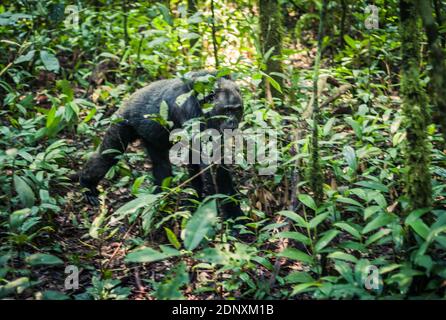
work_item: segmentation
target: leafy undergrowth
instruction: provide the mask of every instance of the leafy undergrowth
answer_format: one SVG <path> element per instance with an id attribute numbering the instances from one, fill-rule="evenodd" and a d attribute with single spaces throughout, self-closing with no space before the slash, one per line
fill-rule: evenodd
<path id="1" fill-rule="evenodd" d="M 134 90 L 154 80 L 173 76 L 202 65 L 187 45 L 182 46 L 183 34 L 189 20 L 179 14 L 174 17 L 163 5 L 137 4 L 130 8 L 129 33 L 132 39 L 125 50 L 122 25 L 113 19 L 116 10 L 85 8 L 82 30 L 73 30 L 60 23 L 51 33 L 43 23 L 48 12 L 38 11 L 34 17 L 10 15 L 2 4 L 0 30 L 10 40 L 1 42 L 1 48 L 6 54 L 0 58 L 2 105 L 0 112 L 0 298 L 43 299 L 350 299 L 446 298 L 446 209 L 446 158 L 443 141 L 435 125 L 429 126 L 433 199 L 432 208 L 410 211 L 404 191 L 403 175 L 406 138 L 396 69 L 398 40 L 393 27 L 373 35 L 356 30 L 355 39 L 345 34 L 345 47 L 324 64 L 321 78 L 322 124 L 319 133 L 324 179 L 324 200 L 318 205 L 309 189 L 309 154 L 312 123 L 309 111 L 312 89 L 313 33 L 301 41 L 308 47 L 290 41 L 282 60 L 286 61 L 284 99 L 272 102 L 261 98 L 261 79 L 272 79 L 262 71 L 263 62 L 256 54 L 254 46 L 242 45 L 253 37 L 255 17 L 242 10 L 233 11 L 217 2 L 223 28 L 219 46 L 241 53 L 238 61 L 222 60 L 241 87 L 245 103 L 244 118 L 240 128 L 269 128 L 278 133 L 277 173 L 269 176 L 258 175 L 262 164 L 243 164 L 232 168 L 241 195 L 241 206 L 246 215 L 234 221 L 217 216 L 217 205 L 226 198 L 220 194 L 197 203 L 191 189 L 183 183 L 188 179 L 185 168 L 175 168 L 174 177 L 164 183 L 164 192 L 155 195 L 150 166 L 139 143 L 133 144 L 103 182 L 99 208 L 85 204 L 80 187 L 71 183 L 67 177 L 82 167 L 110 123 L 110 116 Z M 205 37 L 210 37 L 210 29 L 202 12 L 195 17 Z M 238 30 L 239 48 L 230 42 L 232 29 Z M 203 46 L 204 56 L 212 56 L 210 47 Z M 139 26 L 144 24 L 149 28 L 140 32 L 147 38 L 139 37 Z M 365 65 L 364 55 L 376 63 Z M 340 89 L 348 83 L 349 89 L 338 95 Z M 224 18 L 235 16 L 235 22 Z"/>

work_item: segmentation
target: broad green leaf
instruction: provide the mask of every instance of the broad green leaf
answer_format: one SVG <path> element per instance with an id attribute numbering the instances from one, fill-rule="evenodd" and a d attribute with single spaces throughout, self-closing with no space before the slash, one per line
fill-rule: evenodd
<path id="1" fill-rule="evenodd" d="M 14 62 L 16 64 L 22 63 L 24 62 L 28 62 L 32 60 L 34 58 L 35 50 L 32 50 L 27 53 L 27 54 L 19 56 Z"/>
<path id="2" fill-rule="evenodd" d="M 347 44 L 353 49 L 357 49 L 357 48 L 360 44 L 360 42 L 358 41 L 356 41 L 348 35 L 344 35 L 344 39 Z"/>
<path id="3" fill-rule="evenodd" d="M 261 72 L 265 77 L 269 83 L 270 83 L 272 87 L 281 93 L 282 93 L 282 89 L 280 85 L 274 78 L 269 75 L 268 75 L 265 73 Z"/>
<path id="4" fill-rule="evenodd" d="M 337 251 L 329 254 L 327 257 L 333 259 L 341 260 L 355 263 L 358 261 L 357 258 L 350 254 L 344 253 L 346 252 Z"/>
<path id="5" fill-rule="evenodd" d="M 25 259 L 28 264 L 32 266 L 49 265 L 58 265 L 63 264 L 63 261 L 59 258 L 53 255 L 49 254 L 40 253 L 36 253 L 29 256 Z"/>
<path id="6" fill-rule="evenodd" d="M 206 202 L 200 206 L 190 219 L 187 224 L 185 230 L 184 245 L 187 250 L 194 250 L 200 243 L 203 239 L 211 230 L 213 226 L 216 222 L 217 214 L 217 210 L 216 199 L 211 200 Z"/>
<path id="7" fill-rule="evenodd" d="M 392 223 L 397 219 L 395 215 L 386 213 L 383 213 L 367 224 L 362 231 L 362 234 L 365 234 L 378 228 L 388 225 Z"/>
<path id="8" fill-rule="evenodd" d="M 274 269 L 274 267 L 268 259 L 264 257 L 258 256 L 256 256 L 252 258 L 252 261 L 254 261 L 265 267 L 267 269 L 271 271 L 275 270 Z"/>
<path id="9" fill-rule="evenodd" d="M 97 239 L 99 239 L 100 231 L 100 229 L 105 219 L 107 211 L 104 211 L 98 215 L 93 221 L 89 229 L 89 234 L 92 238 Z"/>
<path id="10" fill-rule="evenodd" d="M 297 249 L 291 248 L 287 248 L 278 254 L 279 257 L 284 257 L 293 260 L 300 261 L 306 263 L 311 264 L 313 261 L 312 257 L 305 253 Z"/>
<path id="11" fill-rule="evenodd" d="M 47 290 L 43 292 L 42 293 L 42 299 L 45 300 L 70 300 L 70 297 L 67 295 L 61 292 L 52 290 Z"/>
<path id="12" fill-rule="evenodd" d="M 315 250 L 318 252 L 320 251 L 328 245 L 339 233 L 339 231 L 337 230 L 333 230 L 333 229 L 324 233 L 324 234 L 318 241 L 315 246 Z"/>
<path id="13" fill-rule="evenodd" d="M 388 187 L 381 183 L 373 181 L 369 181 L 363 180 L 365 181 L 360 181 L 354 184 L 360 186 L 374 190 L 378 190 L 386 193 L 390 191 L 389 190 Z"/>
<path id="14" fill-rule="evenodd" d="M 276 214 L 282 215 L 296 222 L 296 225 L 302 227 L 306 228 L 307 227 L 307 223 L 304 218 L 294 212 L 290 211 L 281 211 Z"/>
<path id="15" fill-rule="evenodd" d="M 423 222 L 422 217 L 422 216 L 431 211 L 430 209 L 426 208 L 422 209 L 417 209 L 411 212 L 408 216 L 405 221 L 405 224 L 409 226 L 419 235 L 424 239 L 426 240 L 429 235 L 430 230 L 428 226 Z"/>
<path id="16" fill-rule="evenodd" d="M 167 102 L 163 100 L 160 105 L 160 109 L 159 112 L 161 117 L 166 121 L 168 121 L 169 118 L 168 115 L 169 108 Z"/>
<path id="17" fill-rule="evenodd" d="M 362 138 L 362 129 L 359 123 L 354 120 L 350 117 L 346 117 L 345 120 L 353 129 L 357 137 L 360 139 Z"/>
<path id="18" fill-rule="evenodd" d="M 149 194 L 145 194 L 139 196 L 135 199 L 128 202 L 119 208 L 113 215 L 117 216 L 117 220 L 119 220 L 135 212 L 139 209 L 143 207 L 151 205 L 158 200 L 159 196 L 160 195 Z"/>
<path id="19" fill-rule="evenodd" d="M 30 186 L 26 183 L 24 179 L 16 175 L 14 175 L 14 183 L 15 189 L 18 195 L 23 206 L 29 208 L 33 206 L 35 202 L 35 196 L 33 191 Z"/>
<path id="20" fill-rule="evenodd" d="M 125 258 L 125 262 L 142 263 L 147 263 L 167 259 L 172 257 L 181 255 L 181 252 L 173 248 L 166 246 L 160 246 L 161 251 L 156 250 L 148 247 L 141 247 L 130 252 Z"/>
<path id="21" fill-rule="evenodd" d="M 301 202 L 308 207 L 314 210 L 315 212 L 317 209 L 317 208 L 316 204 L 314 200 L 310 195 L 304 194 L 299 194 L 298 197 L 299 201 Z"/>
<path id="22" fill-rule="evenodd" d="M 9 217 L 9 227 L 11 231 L 15 232 L 23 223 L 28 217 L 31 213 L 31 209 L 29 208 L 23 208 L 25 209 L 18 210 L 13 212 Z"/>
<path id="23" fill-rule="evenodd" d="M 305 272 L 293 272 L 289 274 L 284 279 L 287 284 L 302 283 L 313 282 L 314 280 L 309 273 Z"/>
<path id="24" fill-rule="evenodd" d="M 364 209 L 364 220 L 369 220 L 367 219 L 376 213 L 380 211 L 381 211 L 382 208 L 379 206 L 371 206 Z"/>
<path id="25" fill-rule="evenodd" d="M 48 52 L 48 51 L 43 50 L 41 51 L 40 52 L 40 57 L 44 66 L 46 70 L 53 72 L 58 72 L 60 67 L 59 62 L 57 58 L 54 54 Z"/>
<path id="26" fill-rule="evenodd" d="M 0 285 L 0 299 L 2 299 L 15 292 L 19 292 L 31 286 L 31 283 L 28 277 L 21 277 L 14 280 L 7 282 L 6 284 Z"/>
<path id="27" fill-rule="evenodd" d="M 164 229 L 166 233 L 166 235 L 169 241 L 176 249 L 180 249 L 181 245 L 177 238 L 175 234 L 170 228 L 164 227 Z"/>
<path id="28" fill-rule="evenodd" d="M 420 219 L 418 220 L 412 221 L 409 225 L 414 231 L 424 239 L 426 240 L 428 238 L 430 230 L 428 226 Z"/>
<path id="29" fill-rule="evenodd" d="M 285 238 L 292 239 L 296 241 L 300 242 L 307 245 L 310 245 L 311 241 L 308 237 L 298 232 L 294 231 L 293 232 L 287 231 L 283 231 L 285 232 L 281 232 L 276 236 L 280 238 Z"/>
<path id="30" fill-rule="evenodd" d="M 309 291 L 309 290 L 313 290 L 314 287 L 319 287 L 321 284 L 318 282 L 312 282 L 308 283 L 304 283 L 294 286 L 292 291 L 291 296 Z"/>
<path id="31" fill-rule="evenodd" d="M 320 214 L 311 219 L 309 223 L 308 222 L 309 228 L 315 228 L 327 218 L 328 218 L 329 214 L 329 212 L 325 212 L 325 213 Z"/>
<path id="32" fill-rule="evenodd" d="M 377 241 L 383 237 L 391 233 L 391 229 L 386 228 L 380 230 L 371 236 L 368 237 L 365 243 L 366 246 L 368 246 L 373 243 Z"/>
<path id="33" fill-rule="evenodd" d="M 346 145 L 343 149 L 343 154 L 349 167 L 354 171 L 356 171 L 358 166 L 356 154 L 354 149 L 350 146 Z"/>
<path id="34" fill-rule="evenodd" d="M 357 201 L 353 199 L 340 196 L 341 197 L 337 197 L 336 200 L 338 202 L 354 205 L 353 206 L 363 207 L 362 204 Z"/>
<path id="35" fill-rule="evenodd" d="M 361 239 L 361 233 L 352 226 L 345 222 L 338 222 L 333 225 L 347 232 L 357 239 Z"/>
<path id="36" fill-rule="evenodd" d="M 405 224 L 408 225 L 420 219 L 422 216 L 431 211 L 430 209 L 425 208 L 423 209 L 417 209 L 411 212 L 407 217 L 405 221 Z"/>

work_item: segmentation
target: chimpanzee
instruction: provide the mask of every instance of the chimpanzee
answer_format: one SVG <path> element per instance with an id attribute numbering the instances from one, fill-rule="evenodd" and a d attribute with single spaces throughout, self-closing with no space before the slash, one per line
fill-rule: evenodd
<path id="1" fill-rule="evenodd" d="M 77 175 L 81 186 L 89 189 L 85 194 L 87 201 L 93 205 L 98 205 L 98 197 L 97 185 L 111 167 L 118 162 L 117 156 L 125 151 L 128 144 L 140 138 L 152 161 L 153 173 L 158 191 L 164 179 L 172 175 L 171 163 L 169 159 L 169 151 L 172 145 L 169 139 L 170 130 L 180 128 L 188 121 L 195 118 L 203 118 L 206 126 L 218 130 L 237 128 L 243 114 L 243 102 L 238 86 L 228 76 L 216 77 L 216 72 L 201 71 L 188 73 L 187 77 L 156 81 L 145 87 L 135 92 L 117 113 L 120 121 L 110 126 L 105 135 L 98 151 L 88 161 L 85 166 Z M 233 197 L 236 193 L 232 182 L 231 173 L 225 165 L 221 164 L 217 166 L 215 177 L 215 188 L 204 184 L 214 184 L 208 179 L 202 179 L 199 175 L 190 182 L 200 197 L 206 196 L 206 191 L 210 190 Z M 209 75 L 215 79 L 213 89 L 205 95 L 197 93 L 194 89 L 194 85 L 198 80 Z M 236 217 L 243 214 L 238 204 L 234 200 L 221 204 L 223 214 L 227 217 Z M 170 128 L 146 116 L 160 113 L 160 107 L 164 102 L 168 108 L 168 120 L 174 125 Z M 203 169 L 202 165 L 192 164 L 187 166 L 191 177 L 196 175 Z M 214 107 L 208 112 L 204 112 L 202 106 L 209 103 Z M 187 97 L 184 102 L 178 105 L 177 97 L 183 96 Z"/>

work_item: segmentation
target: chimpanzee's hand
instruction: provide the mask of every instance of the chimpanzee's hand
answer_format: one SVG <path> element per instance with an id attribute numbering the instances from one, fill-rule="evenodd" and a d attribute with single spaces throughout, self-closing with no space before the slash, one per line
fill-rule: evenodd
<path id="1" fill-rule="evenodd" d="M 99 194 L 97 190 L 96 189 L 92 189 L 84 192 L 84 196 L 86 200 L 90 205 L 94 206 L 98 206 L 99 204 L 98 194 Z"/>
<path id="2" fill-rule="evenodd" d="M 236 218 L 244 215 L 244 213 L 241 209 L 239 205 L 233 202 L 231 202 L 229 203 L 223 204 L 222 207 L 221 207 L 225 218 Z"/>
<path id="3" fill-rule="evenodd" d="M 99 201 L 98 197 L 99 193 L 95 186 L 91 186 L 93 185 L 87 183 L 83 180 L 81 176 L 79 178 L 79 182 L 82 188 L 87 189 L 87 190 L 83 192 L 85 200 L 91 205 L 93 206 L 97 206 L 99 205 Z"/>

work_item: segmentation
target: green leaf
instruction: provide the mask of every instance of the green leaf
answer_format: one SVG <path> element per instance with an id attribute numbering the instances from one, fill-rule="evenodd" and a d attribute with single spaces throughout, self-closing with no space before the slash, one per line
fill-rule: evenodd
<path id="1" fill-rule="evenodd" d="M 42 293 L 42 299 L 45 300 L 69 300 L 70 298 L 69 296 L 61 292 L 52 290 L 47 290 L 43 292 Z"/>
<path id="2" fill-rule="evenodd" d="M 291 296 L 305 292 L 313 289 L 313 287 L 319 287 L 321 283 L 317 282 L 311 282 L 309 283 L 304 283 L 294 286 L 292 291 Z"/>
<path id="3" fill-rule="evenodd" d="M 338 222 L 333 225 L 347 232 L 357 239 L 361 239 L 361 233 L 352 226 L 345 222 Z"/>
<path id="4" fill-rule="evenodd" d="M 190 219 L 187 224 L 185 230 L 184 246 L 188 250 L 194 250 L 200 243 L 203 239 L 211 230 L 213 226 L 216 222 L 217 214 L 217 210 L 216 199 L 211 200 L 206 202 L 200 206 Z"/>
<path id="5" fill-rule="evenodd" d="M 376 213 L 382 210 L 380 206 L 370 206 L 364 209 L 364 220 L 369 220 L 367 219 Z"/>
<path id="6" fill-rule="evenodd" d="M 181 252 L 173 248 L 167 246 L 161 245 L 160 247 L 161 251 L 156 250 L 148 247 L 141 247 L 130 252 L 125 258 L 125 262 L 142 263 L 148 263 L 161 260 L 164 260 L 172 257 L 181 255 Z"/>
<path id="7" fill-rule="evenodd" d="M 417 209 L 411 212 L 407 217 L 405 221 L 405 224 L 408 225 L 420 219 L 422 216 L 431 211 L 431 210 L 427 208 L 422 208 L 424 209 Z"/>
<path id="8" fill-rule="evenodd" d="M 151 205 L 158 200 L 159 196 L 160 195 L 149 194 L 145 194 L 139 196 L 135 199 L 128 202 L 119 208 L 114 214 L 118 218 L 115 220 L 119 220 L 137 211 L 138 209 Z"/>
<path id="9" fill-rule="evenodd" d="M 2 299 L 15 292 L 21 292 L 25 289 L 30 287 L 31 285 L 29 278 L 25 277 L 21 277 L 6 283 L 7 284 L 1 285 L 0 286 L 0 299 Z"/>
<path id="10" fill-rule="evenodd" d="M 389 188 L 381 183 L 373 181 L 360 181 L 354 184 L 360 186 L 374 190 L 378 190 L 386 193 L 389 192 Z"/>
<path id="11" fill-rule="evenodd" d="M 333 230 L 333 229 L 324 233 L 324 234 L 318 241 L 315 246 L 315 250 L 318 252 L 320 251 L 328 245 L 339 233 L 339 231 L 337 230 Z"/>
<path id="12" fill-rule="evenodd" d="M 63 94 L 65 94 L 68 100 L 68 101 L 72 101 L 74 98 L 74 91 L 72 87 L 72 84 L 67 80 L 58 80 L 56 83 L 57 88 L 62 91 Z"/>
<path id="13" fill-rule="evenodd" d="M 293 272 L 288 275 L 284 279 L 287 284 L 301 283 L 314 282 L 314 280 L 309 273 L 305 272 Z"/>
<path id="14" fill-rule="evenodd" d="M 344 120 L 353 128 L 353 129 L 357 137 L 360 139 L 362 138 L 362 129 L 359 123 L 354 120 L 350 117 L 349 117 Z"/>
<path id="15" fill-rule="evenodd" d="M 32 60 L 34 58 L 35 50 L 30 50 L 26 55 L 22 55 L 17 58 L 14 62 L 16 64 L 22 63 L 24 62 L 28 62 Z"/>
<path id="16" fill-rule="evenodd" d="M 315 228 L 321 223 L 329 216 L 329 212 L 324 212 L 326 213 L 320 214 L 316 216 L 312 219 L 310 220 L 309 224 L 308 224 L 311 229 Z"/>
<path id="17" fill-rule="evenodd" d="M 299 201 L 303 203 L 306 206 L 314 210 L 315 212 L 317 209 L 317 208 L 316 204 L 314 200 L 310 195 L 304 194 L 299 194 L 298 197 Z"/>
<path id="18" fill-rule="evenodd" d="M 353 206 L 363 207 L 362 204 L 357 201 L 353 199 L 340 196 L 341 197 L 337 197 L 336 200 L 338 202 L 354 205 Z"/>
<path id="19" fill-rule="evenodd" d="M 41 51 L 40 52 L 40 57 L 45 68 L 47 70 L 51 72 L 58 72 L 60 67 L 59 62 L 57 58 L 54 54 L 48 52 L 48 51 L 43 50 Z"/>
<path id="20" fill-rule="evenodd" d="M 389 229 L 385 228 L 380 230 L 371 236 L 368 237 L 366 242 L 365 243 L 366 246 L 368 246 L 373 243 L 377 241 L 383 237 L 391 233 L 391 229 Z"/>
<path id="21" fill-rule="evenodd" d="M 354 171 L 356 171 L 358 166 L 355 151 L 351 146 L 346 145 L 343 149 L 343 154 L 349 167 Z"/>
<path id="22" fill-rule="evenodd" d="M 267 74 L 263 72 L 261 72 L 265 77 L 269 83 L 270 83 L 272 87 L 281 93 L 282 93 L 282 90 L 280 85 L 274 78 Z"/>
<path id="23" fill-rule="evenodd" d="M 327 257 L 333 259 L 342 260 L 355 263 L 358 261 L 357 258 L 350 254 L 344 253 L 346 252 L 337 251 L 329 254 Z"/>
<path id="24" fill-rule="evenodd" d="M 395 215 L 386 213 L 383 213 L 367 224 L 362 231 L 362 235 L 367 233 L 383 226 L 388 225 L 392 223 L 397 219 Z"/>
<path id="25" fill-rule="evenodd" d="M 298 232 L 292 231 L 294 232 L 284 231 L 285 232 L 281 232 L 276 236 L 280 238 L 285 238 L 292 239 L 301 243 L 308 245 L 310 245 L 311 241 L 308 237 Z"/>
<path id="26" fill-rule="evenodd" d="M 35 196 L 33 191 L 30 186 L 26 183 L 24 179 L 16 175 L 14 175 L 14 183 L 15 189 L 17 193 L 19 196 L 21 202 L 24 207 L 29 208 L 33 206 L 35 202 Z"/>
<path id="27" fill-rule="evenodd" d="M 284 257 L 293 260 L 300 261 L 305 263 L 312 264 L 313 260 L 312 257 L 305 253 L 297 249 L 291 248 L 287 248 L 278 254 L 279 257 Z"/>
<path id="28" fill-rule="evenodd" d="M 430 230 L 428 226 L 424 223 L 421 217 L 427 213 L 431 210 L 426 208 L 424 209 L 418 209 L 411 212 L 407 217 L 405 222 L 404 223 L 408 226 L 409 226 L 420 236 L 424 239 L 426 240 L 429 235 Z"/>
<path id="29" fill-rule="evenodd" d="M 426 240 L 428 238 L 430 230 L 428 226 L 420 219 L 418 220 L 412 221 L 409 225 L 414 231 L 424 239 Z"/>
<path id="30" fill-rule="evenodd" d="M 59 258 L 53 255 L 40 253 L 36 253 L 27 257 L 25 260 L 28 264 L 32 266 L 49 265 L 58 265 L 63 264 L 63 261 Z"/>
<path id="31" fill-rule="evenodd" d="M 294 212 L 285 210 L 277 213 L 277 214 L 282 215 L 290 219 L 295 222 L 296 222 L 296 225 L 302 227 L 306 228 L 307 227 L 307 223 L 304 218 Z"/>
<path id="32" fill-rule="evenodd" d="M 99 239 L 100 232 L 100 228 L 102 225 L 105 219 L 106 215 L 106 211 L 105 210 L 97 216 L 93 221 L 89 229 L 89 235 L 94 239 Z"/>
<path id="33" fill-rule="evenodd" d="M 181 245 L 177 238 L 175 234 L 170 228 L 164 227 L 164 229 L 166 233 L 166 235 L 169 241 L 176 249 L 180 249 Z"/>
<path id="34" fill-rule="evenodd" d="M 168 114 L 169 108 L 167 102 L 163 100 L 160 105 L 160 108 L 159 113 L 162 118 L 167 122 L 168 120 Z"/>
<path id="35" fill-rule="evenodd" d="M 347 44 L 353 49 L 356 49 L 358 44 L 361 42 L 357 41 L 356 41 L 353 39 L 348 35 L 344 35 L 344 39 Z"/>

